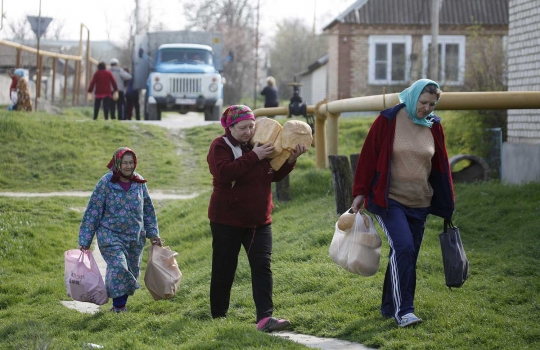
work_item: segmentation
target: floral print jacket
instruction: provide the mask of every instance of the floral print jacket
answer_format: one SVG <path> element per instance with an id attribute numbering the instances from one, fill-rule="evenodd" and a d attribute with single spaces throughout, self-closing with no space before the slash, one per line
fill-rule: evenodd
<path id="1" fill-rule="evenodd" d="M 79 233 L 79 246 L 90 246 L 95 234 L 98 233 L 98 243 L 119 239 L 123 240 L 138 241 L 141 237 L 144 246 L 144 238 L 150 238 L 159 236 L 159 231 L 154 207 L 145 183 L 132 182 L 129 190 L 125 191 L 119 184 L 110 182 L 112 171 L 102 177 L 94 189 L 82 220 Z"/>
<path id="2" fill-rule="evenodd" d="M 21 111 L 32 112 L 32 106 L 30 92 L 27 80 L 23 77 L 20 77 L 17 83 L 17 105 L 16 110 Z"/>

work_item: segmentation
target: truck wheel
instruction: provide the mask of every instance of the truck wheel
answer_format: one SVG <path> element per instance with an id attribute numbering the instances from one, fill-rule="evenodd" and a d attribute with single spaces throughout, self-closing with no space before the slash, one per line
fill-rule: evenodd
<path id="1" fill-rule="evenodd" d="M 205 106 L 204 111 L 205 121 L 215 121 L 220 120 L 221 116 L 221 110 L 220 106 Z"/>

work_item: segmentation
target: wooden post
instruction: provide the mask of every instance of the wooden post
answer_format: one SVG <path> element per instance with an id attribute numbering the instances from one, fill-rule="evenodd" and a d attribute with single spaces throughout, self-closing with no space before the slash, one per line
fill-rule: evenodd
<path id="1" fill-rule="evenodd" d="M 329 163 L 332 174 L 336 207 L 336 211 L 338 215 L 343 213 L 350 208 L 352 201 L 352 177 L 348 159 L 346 156 L 336 155 L 328 155 Z"/>
<path id="2" fill-rule="evenodd" d="M 359 157 L 359 154 L 352 154 L 348 157 L 350 158 L 352 175 L 353 182 L 354 182 L 354 178 Z"/>
<path id="3" fill-rule="evenodd" d="M 56 73 L 57 63 L 57 59 L 56 57 L 52 57 L 53 62 L 52 63 L 52 75 L 53 75 L 52 79 L 52 83 L 51 102 L 54 103 L 55 99 L 55 89 Z"/>
<path id="4" fill-rule="evenodd" d="M 74 107 L 76 103 L 77 85 L 78 79 L 79 73 L 78 75 L 79 69 L 79 61 L 75 61 L 75 70 L 73 79 L 72 90 L 72 104 Z"/>
<path id="5" fill-rule="evenodd" d="M 69 70 L 68 67 L 68 62 L 69 62 L 66 58 L 65 62 L 64 73 L 64 80 L 63 99 L 64 103 L 66 100 L 67 95 L 68 79 Z"/>
<path id="6" fill-rule="evenodd" d="M 290 179 L 288 174 L 287 176 L 280 181 L 276 183 L 276 196 L 278 200 L 283 202 L 291 200 L 290 185 Z"/>
<path id="7" fill-rule="evenodd" d="M 19 48 L 17 48 L 16 65 L 17 68 L 21 68 L 22 66 L 22 50 Z"/>

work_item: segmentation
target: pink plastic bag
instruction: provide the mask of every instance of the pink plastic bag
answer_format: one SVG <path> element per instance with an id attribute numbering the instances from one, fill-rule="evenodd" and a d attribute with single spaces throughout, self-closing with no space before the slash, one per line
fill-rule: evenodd
<path id="1" fill-rule="evenodd" d="M 96 262 L 93 256 L 89 250 L 83 251 L 76 249 L 65 251 L 65 270 L 64 277 L 67 293 L 73 300 L 93 303 L 98 305 L 102 305 L 108 303 L 108 298 L 104 282 Z"/>

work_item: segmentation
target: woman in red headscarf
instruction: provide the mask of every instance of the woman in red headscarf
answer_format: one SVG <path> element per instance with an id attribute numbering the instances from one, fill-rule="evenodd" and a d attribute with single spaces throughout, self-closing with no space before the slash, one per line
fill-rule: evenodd
<path id="1" fill-rule="evenodd" d="M 304 146 L 297 146 L 296 150 L 291 151 L 291 156 L 277 172 L 273 170 L 267 157 L 275 150 L 271 144 L 262 145 L 256 144 L 252 148 L 248 142 L 254 133 L 255 119 L 254 114 L 247 106 L 233 105 L 226 109 L 221 118 L 221 123 L 226 133 L 212 141 L 207 159 L 210 171 L 213 176 L 213 188 L 208 213 L 213 239 L 212 273 L 210 292 L 211 313 L 213 318 L 226 317 L 229 306 L 231 288 L 237 266 L 239 250 L 243 245 L 247 254 L 251 270 L 253 296 L 256 308 L 257 329 L 268 332 L 284 329 L 289 325 L 289 321 L 272 317 L 273 311 L 273 303 L 272 299 L 273 283 L 272 272 L 270 267 L 272 248 L 271 212 L 273 208 L 271 188 L 271 182 L 279 181 L 288 175 L 294 168 L 297 158 L 307 150 Z"/>
<path id="2" fill-rule="evenodd" d="M 100 252 L 107 264 L 107 268 L 105 281 L 108 296 L 113 299 L 113 305 L 110 311 L 119 312 L 126 311 L 127 296 L 133 295 L 136 289 L 140 288 L 139 279 L 141 259 L 146 238 L 150 239 L 153 245 L 162 245 L 159 232 L 155 210 L 146 185 L 146 181 L 135 171 L 137 164 L 137 158 L 134 152 L 125 146 L 117 149 L 108 165 L 110 171 L 101 178 L 93 191 L 82 220 L 79 233 L 79 249 L 88 250 L 95 234 Z"/>

